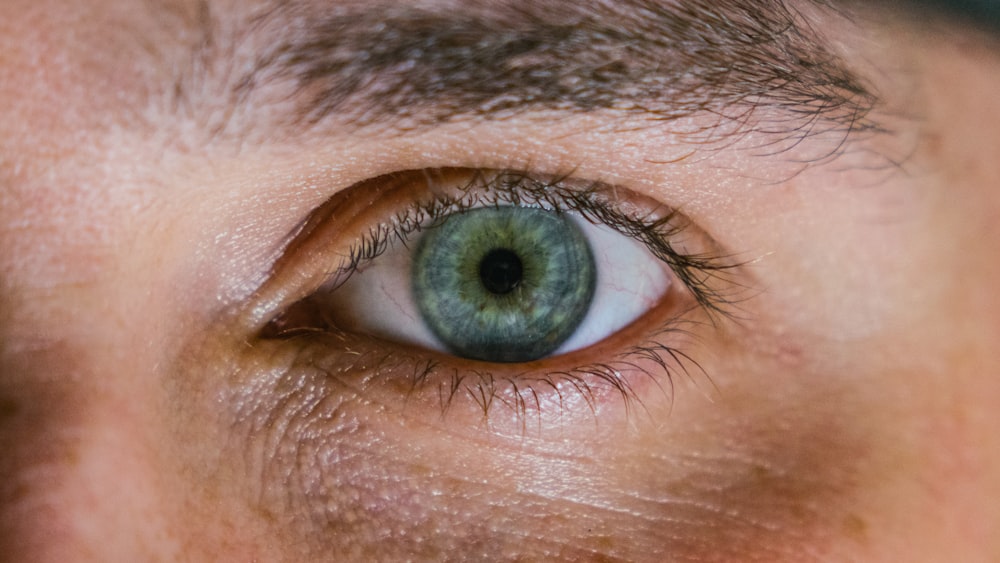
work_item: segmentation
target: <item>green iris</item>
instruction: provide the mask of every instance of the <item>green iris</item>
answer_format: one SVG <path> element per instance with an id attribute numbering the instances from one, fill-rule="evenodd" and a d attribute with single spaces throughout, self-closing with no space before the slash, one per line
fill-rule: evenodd
<path id="1" fill-rule="evenodd" d="M 523 362 L 541 358 L 552 353 L 575 331 L 589 309 L 596 284 L 596 269 L 590 247 L 579 227 L 564 215 L 540 209 L 509 206 L 477 209 L 453 214 L 422 236 L 415 251 L 412 278 L 415 300 L 423 319 L 444 345 L 456 354 L 468 358 L 497 362 Z"/>

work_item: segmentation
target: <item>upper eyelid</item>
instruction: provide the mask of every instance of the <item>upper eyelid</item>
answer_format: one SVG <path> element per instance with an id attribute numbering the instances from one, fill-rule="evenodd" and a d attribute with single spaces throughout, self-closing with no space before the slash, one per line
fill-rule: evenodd
<path id="1" fill-rule="evenodd" d="M 733 283 L 742 264 L 712 245 L 709 239 L 698 253 L 673 248 L 674 238 L 679 232 L 695 229 L 677 210 L 651 200 L 644 203 L 633 201 L 630 206 L 644 211 L 637 215 L 618 210 L 627 192 L 624 188 L 576 179 L 571 176 L 553 176 L 517 171 L 490 171 L 455 169 L 411 171 L 372 179 L 344 190 L 314 212 L 276 266 L 272 280 L 259 292 L 258 300 L 268 305 L 267 309 L 255 309 L 250 322 L 255 331 L 269 331 L 279 303 L 305 298 L 322 286 L 342 281 L 363 263 L 380 255 L 391 241 L 400 240 L 454 211 L 472 206 L 516 203 L 541 206 L 553 210 L 577 212 L 593 223 L 602 223 L 646 245 L 653 255 L 666 263 L 706 312 L 729 315 L 729 306 L 736 301 L 732 292 L 742 286 Z M 380 203 L 391 210 L 388 215 L 369 210 L 371 200 L 384 195 L 389 198 L 408 199 L 404 186 L 418 180 L 414 175 L 426 180 L 452 195 L 435 194 L 423 204 Z M 587 201 L 590 196 L 609 197 L 615 201 Z M 397 195 L 391 186 L 400 181 L 402 195 Z M 504 188 L 497 178 L 505 179 L 512 184 Z M 289 293 L 288 284 L 296 285 L 295 293 Z M 459 195 L 473 193 L 470 200 Z M 465 183 L 454 183 L 465 175 Z M 451 182 L 452 188 L 440 187 Z"/>

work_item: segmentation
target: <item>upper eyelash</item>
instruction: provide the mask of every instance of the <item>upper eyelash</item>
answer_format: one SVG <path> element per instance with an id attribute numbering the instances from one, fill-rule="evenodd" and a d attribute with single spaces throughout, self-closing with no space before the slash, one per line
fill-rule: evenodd
<path id="1" fill-rule="evenodd" d="M 380 256 L 395 242 L 405 245 L 412 234 L 437 225 L 451 214 L 484 205 L 515 205 L 538 206 L 557 212 L 573 211 L 591 223 L 605 225 L 644 244 L 655 257 L 667 265 L 706 312 L 731 316 L 736 300 L 728 290 L 735 286 L 734 280 L 724 273 L 741 265 L 729 256 L 709 254 L 689 254 L 676 250 L 671 241 L 688 227 L 688 221 L 676 208 L 657 218 L 632 216 L 620 210 L 614 202 L 609 202 L 598 196 L 608 187 L 598 182 L 571 187 L 566 184 L 569 175 L 543 181 L 529 172 L 505 171 L 494 172 L 472 171 L 470 180 L 459 190 L 463 197 L 438 196 L 428 202 L 419 203 L 397 214 L 392 221 L 373 228 L 350 248 L 348 259 L 335 272 L 336 284 L 342 283 L 366 263 Z M 434 182 L 428 173 L 427 182 Z"/>

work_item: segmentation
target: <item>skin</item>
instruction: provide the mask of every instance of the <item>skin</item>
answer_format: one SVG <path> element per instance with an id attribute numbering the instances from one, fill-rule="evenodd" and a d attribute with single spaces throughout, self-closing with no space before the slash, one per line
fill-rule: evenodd
<path id="1" fill-rule="evenodd" d="M 760 139 L 751 134 L 690 159 L 690 139 L 675 128 L 641 127 L 610 111 L 564 116 L 540 113 L 493 121 L 461 120 L 411 132 L 338 123 L 304 137 L 270 131 L 266 105 L 252 107 L 233 119 L 264 124 L 245 138 L 207 135 L 208 119 L 148 106 L 145 100 L 183 66 L 200 38 L 185 27 L 197 6 L 165 0 L 147 12 L 126 1 L 9 0 L 0 29 L 0 458 L 0 554 L 13 561 L 522 559 L 984 561 L 1000 559 L 1000 419 L 999 294 L 1000 192 L 1000 59 L 992 39 L 955 24 L 928 27 L 885 12 L 860 13 L 852 22 L 816 12 L 832 48 L 882 99 L 874 115 L 893 132 L 859 140 L 840 158 L 823 158 L 841 139 L 834 132 L 759 155 Z M 378 214 L 361 212 L 291 247 L 289 235 L 313 210 L 354 184 L 394 171 L 443 167 L 535 170 L 601 181 L 682 210 L 717 246 L 746 259 L 738 319 L 691 315 L 692 335 L 670 342 L 698 361 L 670 379 L 643 376 L 656 368 L 638 361 L 631 404 L 597 388 L 591 402 L 566 388 L 563 403 L 486 409 L 464 393 L 444 412 L 434 384 L 413 393 L 399 382 L 412 364 L 378 361 L 386 344 L 361 336 L 290 341 L 260 337 L 267 320 L 307 297 L 323 282 L 322 251 Z M 636 326 L 580 354 L 586 362 L 604 359 L 646 330 Z M 235 21 L 251 3 L 216 6 Z M 387 211 L 402 195 L 377 200 Z"/>

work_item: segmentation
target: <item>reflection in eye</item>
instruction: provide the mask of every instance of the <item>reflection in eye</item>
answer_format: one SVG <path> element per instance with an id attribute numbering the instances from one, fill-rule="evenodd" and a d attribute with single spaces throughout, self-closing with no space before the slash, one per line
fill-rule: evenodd
<path id="1" fill-rule="evenodd" d="M 292 249 L 300 254 L 326 256 L 325 278 L 311 294 L 275 316 L 263 334 L 265 338 L 309 337 L 311 353 L 337 355 L 337 346 L 399 372 L 420 372 L 420 381 L 433 380 L 432 365 L 450 374 L 449 394 L 468 382 L 464 374 L 474 374 L 496 394 L 497 381 L 510 381 L 515 393 L 528 392 L 535 401 L 542 395 L 529 387 L 540 380 L 560 395 L 557 375 L 589 396 L 591 379 L 600 380 L 627 396 L 632 388 L 624 378 L 640 364 L 656 366 L 668 372 L 694 362 L 678 347 L 688 334 L 695 314 L 725 312 L 727 282 L 724 271 L 734 266 L 706 235 L 675 210 L 617 187 L 565 179 L 543 181 L 525 173 L 446 169 L 405 172 L 373 179 L 343 191 L 316 212 Z M 501 366 L 523 364 L 514 374 Z M 296 252 L 288 260 L 294 269 Z"/>

